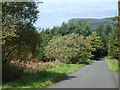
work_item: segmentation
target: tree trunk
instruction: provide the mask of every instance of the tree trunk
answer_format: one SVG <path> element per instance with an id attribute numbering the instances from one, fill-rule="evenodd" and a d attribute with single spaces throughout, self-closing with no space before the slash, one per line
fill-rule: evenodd
<path id="1" fill-rule="evenodd" d="M 109 37 L 108 44 L 108 55 L 107 55 L 110 60 L 110 39 Z"/>

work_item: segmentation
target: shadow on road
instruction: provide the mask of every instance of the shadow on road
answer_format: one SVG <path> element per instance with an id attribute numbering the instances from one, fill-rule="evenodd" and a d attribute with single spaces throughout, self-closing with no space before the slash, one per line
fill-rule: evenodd
<path id="1" fill-rule="evenodd" d="M 103 61 L 105 59 L 103 58 L 98 58 L 94 60 L 98 61 Z"/>
<path id="2" fill-rule="evenodd" d="M 63 80 L 69 80 L 73 78 L 76 78 L 76 76 L 69 76 Z"/>

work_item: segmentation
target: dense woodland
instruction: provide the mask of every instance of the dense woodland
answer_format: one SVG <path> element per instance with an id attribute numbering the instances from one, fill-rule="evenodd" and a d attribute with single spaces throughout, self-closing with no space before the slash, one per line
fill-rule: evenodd
<path id="1" fill-rule="evenodd" d="M 59 61 L 63 63 L 72 64 L 80 63 L 84 63 L 87 61 L 100 59 L 98 58 L 102 57 L 107 56 L 111 58 L 118 58 L 118 36 L 117 38 L 118 30 L 116 24 L 110 25 L 112 24 L 108 24 L 104 25 L 104 23 L 99 24 L 95 29 L 89 22 L 72 22 L 72 21 L 67 23 L 63 22 L 61 26 L 56 26 L 51 29 L 47 28 L 48 29 L 40 29 L 40 33 L 39 31 L 34 25 L 38 17 L 39 12 L 37 8 L 38 3 L 32 2 L 20 2 L 22 3 L 14 2 L 9 3 L 5 2 L 7 3 L 2 3 L 2 51 L 3 77 L 3 81 L 10 81 L 17 78 L 21 78 L 21 77 L 24 73 L 23 74 L 23 69 L 21 69 L 21 67 L 15 65 L 11 65 L 10 61 L 15 60 L 19 60 L 20 62 L 25 61 L 23 62 L 32 61 L 41 61 L 45 62 L 58 60 Z"/>

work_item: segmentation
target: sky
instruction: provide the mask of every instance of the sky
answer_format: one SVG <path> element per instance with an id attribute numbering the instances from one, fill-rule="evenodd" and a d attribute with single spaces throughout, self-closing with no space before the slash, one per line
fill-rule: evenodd
<path id="1" fill-rule="evenodd" d="M 69 19 L 76 18 L 95 18 L 99 19 L 109 17 L 117 16 L 117 8 L 118 10 L 117 0 L 41 0 L 44 1 L 37 6 L 39 6 L 38 9 L 40 11 L 38 19 L 35 25 L 36 27 L 43 28 L 53 28 L 55 26 L 60 26 L 63 22 L 67 22 Z"/>

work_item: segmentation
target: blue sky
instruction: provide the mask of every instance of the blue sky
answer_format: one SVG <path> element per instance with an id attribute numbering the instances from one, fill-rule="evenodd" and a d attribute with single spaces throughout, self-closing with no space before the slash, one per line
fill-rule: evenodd
<path id="1" fill-rule="evenodd" d="M 70 19 L 75 18 L 96 18 L 100 19 L 102 18 L 116 16 L 117 14 L 117 0 L 109 0 L 109 2 L 106 1 L 105 3 L 104 1 L 106 0 L 102 0 L 94 1 L 96 0 L 91 0 L 93 2 L 90 2 L 86 0 L 82 1 L 84 0 L 79 1 L 77 0 L 69 0 L 71 1 L 67 0 L 66 1 L 64 0 L 55 0 L 57 1 L 51 0 L 44 0 L 42 4 L 39 4 L 39 8 L 38 9 L 40 10 L 39 17 L 35 25 L 36 26 L 40 28 L 40 27 L 43 28 L 52 28 L 54 26 L 59 26 L 63 23 L 61 22 L 66 22 Z"/>

